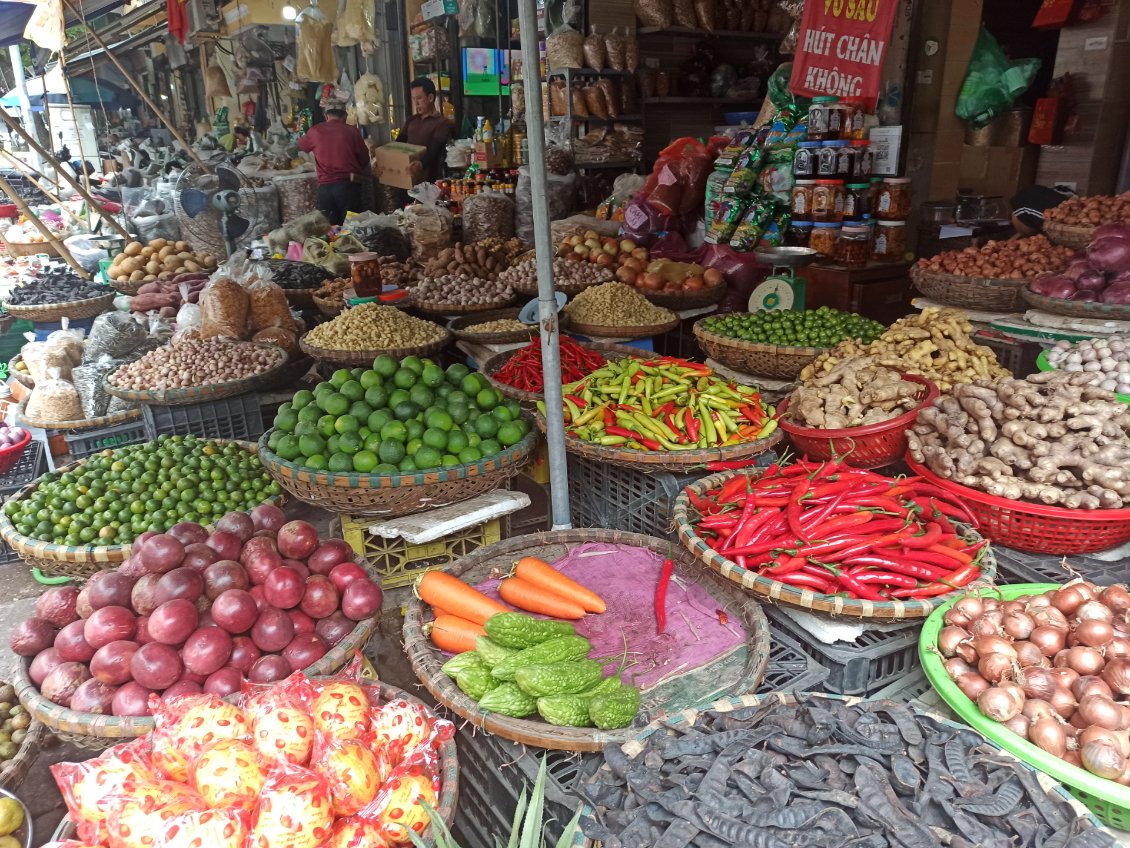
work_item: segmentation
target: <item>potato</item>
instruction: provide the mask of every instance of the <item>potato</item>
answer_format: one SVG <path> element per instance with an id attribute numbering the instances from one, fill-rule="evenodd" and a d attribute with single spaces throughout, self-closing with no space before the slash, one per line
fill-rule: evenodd
<path id="1" fill-rule="evenodd" d="M 177 271 L 180 267 L 180 261 L 178 257 L 174 256 L 169 256 L 164 259 L 163 264 L 164 269 L 168 271 Z"/>
<path id="2" fill-rule="evenodd" d="M 143 267 L 147 274 L 155 275 L 161 271 L 161 263 L 156 260 L 151 260 Z"/>
<path id="3" fill-rule="evenodd" d="M 180 252 L 181 251 L 188 250 L 189 246 L 187 242 L 182 240 L 175 242 L 176 251 Z"/>
<path id="4" fill-rule="evenodd" d="M 113 278 L 117 282 L 128 282 L 130 278 L 128 274 L 121 273 Z"/>
<path id="5" fill-rule="evenodd" d="M 149 273 L 142 279 L 146 282 L 152 282 L 157 279 L 156 275 L 152 273 Z"/>
<path id="6" fill-rule="evenodd" d="M 211 254 L 204 254 L 201 261 L 202 267 L 209 270 L 216 267 L 216 260 Z"/>
<path id="7" fill-rule="evenodd" d="M 143 281 L 145 274 L 140 270 L 135 270 L 130 273 L 129 280 L 131 282 L 139 282 Z"/>
<path id="8" fill-rule="evenodd" d="M 191 260 L 195 258 L 194 254 L 188 251 L 181 251 L 176 255 L 183 261 Z"/>
<path id="9" fill-rule="evenodd" d="M 195 272 L 200 270 L 200 266 L 195 262 L 191 260 L 186 260 L 183 266 L 184 270 L 188 272 Z"/>
<path id="10" fill-rule="evenodd" d="M 143 246 L 138 242 L 129 242 L 122 251 L 127 256 L 135 256 L 140 254 Z"/>
<path id="11" fill-rule="evenodd" d="M 174 276 L 173 272 L 166 271 L 162 271 L 157 274 L 157 279 L 161 281 L 170 280 Z"/>
<path id="12" fill-rule="evenodd" d="M 159 250 L 163 248 L 168 244 L 168 240 L 161 238 L 157 238 L 159 239 L 154 239 L 149 242 L 149 246 L 155 250 Z"/>
<path id="13" fill-rule="evenodd" d="M 147 246 L 142 249 L 139 255 L 143 258 L 147 259 L 153 256 L 155 252 L 153 248 Z"/>
<path id="14" fill-rule="evenodd" d="M 158 258 L 163 261 L 167 257 L 176 253 L 175 249 L 171 246 L 168 245 L 161 248 L 157 253 Z"/>

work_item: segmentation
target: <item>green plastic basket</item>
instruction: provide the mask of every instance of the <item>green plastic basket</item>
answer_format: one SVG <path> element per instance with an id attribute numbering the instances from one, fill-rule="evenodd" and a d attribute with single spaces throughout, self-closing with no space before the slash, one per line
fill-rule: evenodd
<path id="1" fill-rule="evenodd" d="M 934 650 L 943 622 L 943 617 L 957 598 L 934 611 L 924 624 L 919 643 L 919 656 L 927 677 L 942 698 L 966 723 L 998 745 L 1061 783 L 1101 821 L 1110 827 L 1130 831 L 1130 788 L 1099 777 L 1059 759 L 1016 735 L 1000 724 L 982 715 L 974 703 L 963 694 L 944 670 L 942 658 Z M 1017 584 L 998 587 L 994 590 L 1005 600 L 1058 588 L 1058 584 Z"/>
<path id="2" fill-rule="evenodd" d="M 1053 371 L 1058 370 L 1048 361 L 1048 351 L 1044 350 L 1037 356 L 1037 367 L 1042 372 Z M 1130 404 L 1130 395 L 1114 393 L 1116 398 L 1123 403 Z"/>

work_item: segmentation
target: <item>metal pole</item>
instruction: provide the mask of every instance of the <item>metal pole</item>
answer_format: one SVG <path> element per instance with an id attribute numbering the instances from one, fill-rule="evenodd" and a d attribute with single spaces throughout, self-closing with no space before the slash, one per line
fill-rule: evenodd
<path id="1" fill-rule="evenodd" d="M 40 232 L 49 244 L 56 248 L 59 254 L 75 272 L 78 276 L 89 280 L 92 275 L 79 265 L 67 248 L 42 222 L 8 182 L 0 176 L 0 191 L 7 195 L 20 211 Z"/>
<path id="2" fill-rule="evenodd" d="M 553 529 L 567 529 L 572 527 L 568 494 L 568 476 L 564 443 L 564 430 L 559 338 L 559 325 L 553 283 L 553 250 L 547 199 L 544 130 L 539 65 L 537 18 L 535 0 L 518 0 L 529 159 L 527 166 L 530 170 L 538 287 L 539 318 L 542 355 Z"/>

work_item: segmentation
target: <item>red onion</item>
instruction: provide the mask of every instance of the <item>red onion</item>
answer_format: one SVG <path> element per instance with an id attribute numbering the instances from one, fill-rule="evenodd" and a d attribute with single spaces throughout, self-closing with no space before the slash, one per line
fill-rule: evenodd
<path id="1" fill-rule="evenodd" d="M 1083 746 L 1080 751 L 1083 767 L 1092 773 L 1108 779 L 1113 780 L 1121 775 L 1126 766 L 1125 759 L 1113 745 L 1104 742 L 1096 741 Z"/>
<path id="2" fill-rule="evenodd" d="M 1113 619 L 1113 611 L 1103 603 L 1096 599 L 1086 600 L 1077 610 L 1074 617 L 1079 623 L 1090 620 L 1095 620 L 1105 622 L 1109 624 Z"/>
<path id="3" fill-rule="evenodd" d="M 980 617 L 972 621 L 968 628 L 969 632 L 975 637 L 982 636 L 1000 636 L 1002 631 L 1001 627 L 1004 618 L 1003 614 L 998 611 L 991 611 L 984 614 Z"/>
<path id="4" fill-rule="evenodd" d="M 1100 694 L 1089 694 L 1079 700 L 1077 711 L 1082 721 L 1089 726 L 1096 726 L 1113 731 L 1120 726 L 1122 719 L 1121 709 L 1112 699 Z"/>
<path id="5" fill-rule="evenodd" d="M 1056 680 L 1047 669 L 1037 668 L 1022 669 L 1016 676 L 1016 681 L 1022 688 L 1026 697 L 1045 700 L 1049 699 L 1054 694 L 1056 687 Z"/>
<path id="6" fill-rule="evenodd" d="M 1029 739 L 1030 723 L 1023 715 L 1019 714 L 1002 723 L 1003 726 L 1014 733 L 1022 739 Z"/>
<path id="7" fill-rule="evenodd" d="M 1046 594 L 1032 596 L 1022 596 L 1029 599 L 1025 602 L 1025 611 L 1031 614 L 1047 608 L 1051 605 L 1051 598 Z"/>
<path id="8" fill-rule="evenodd" d="M 980 598 L 983 610 L 987 612 L 999 609 L 1002 607 L 1002 602 L 995 598 Z"/>
<path id="9" fill-rule="evenodd" d="M 1083 766 L 1079 750 L 1069 749 L 1063 757 L 1063 760 L 1069 764 L 1077 767 L 1082 768 Z"/>
<path id="10" fill-rule="evenodd" d="M 1062 718 L 1070 718 L 1076 710 L 1077 702 L 1075 698 L 1067 688 L 1061 687 L 1057 687 L 1048 701 L 1056 711 Z"/>
<path id="11" fill-rule="evenodd" d="M 964 628 L 950 625 L 942 628 L 938 637 L 938 648 L 943 657 L 948 658 L 954 657 L 957 652 L 957 648 L 960 643 L 971 636 Z"/>
<path id="12" fill-rule="evenodd" d="M 1069 584 L 1051 593 L 1051 605 L 1065 615 L 1072 615 L 1083 603 L 1086 599 L 1077 584 Z"/>
<path id="13" fill-rule="evenodd" d="M 1045 667 L 1051 664 L 1036 645 L 1029 641 L 1015 642 L 1017 653 L 1017 662 L 1022 668 L 1035 667 Z"/>
<path id="14" fill-rule="evenodd" d="M 971 700 L 976 701 L 981 694 L 989 688 L 989 683 L 977 673 L 973 672 L 962 675 L 955 679 L 955 683 L 965 696 Z"/>
<path id="15" fill-rule="evenodd" d="M 1082 747 L 1093 742 L 1101 742 L 1113 745 L 1119 751 L 1122 756 L 1130 756 L 1130 736 L 1123 732 L 1117 732 L 1096 725 L 1083 729 L 1079 734 L 1078 745 Z"/>
<path id="16" fill-rule="evenodd" d="M 1035 721 L 1042 718 L 1053 718 L 1060 720 L 1058 714 L 1048 701 L 1039 699 L 1027 699 L 1022 709 L 1022 714 L 1031 721 Z"/>
<path id="17" fill-rule="evenodd" d="M 1079 678 L 1081 676 L 1072 669 L 1065 667 L 1049 669 L 1056 679 L 1058 685 L 1070 689 Z"/>
<path id="18" fill-rule="evenodd" d="M 1015 648 L 1010 640 L 1002 636 L 981 635 L 976 637 L 971 641 L 979 657 L 983 657 L 989 654 L 997 653 L 1005 656 L 1011 660 L 1016 658 L 1017 654 Z"/>
<path id="19" fill-rule="evenodd" d="M 1032 722 L 1028 732 L 1028 739 L 1038 747 L 1055 756 L 1062 758 L 1067 751 L 1067 733 L 1061 721 L 1050 718 L 1042 718 Z"/>
<path id="20" fill-rule="evenodd" d="M 981 616 L 985 608 L 984 602 L 981 598 L 971 595 L 966 595 L 955 602 L 950 610 L 956 613 L 964 616 L 971 620 L 975 619 Z"/>
<path id="21" fill-rule="evenodd" d="M 1130 657 L 1130 637 L 1121 636 L 1115 635 L 1106 645 L 1104 653 L 1108 661 L 1117 658 L 1126 658 Z"/>
<path id="22" fill-rule="evenodd" d="M 1104 668 L 1105 660 L 1101 652 L 1094 648 L 1075 646 L 1059 653 L 1053 662 L 1058 665 L 1065 665 L 1084 676 L 1097 674 Z"/>
<path id="23" fill-rule="evenodd" d="M 1037 646 L 1046 657 L 1054 657 L 1065 648 L 1066 640 L 1066 628 L 1059 628 L 1048 625 L 1040 625 L 1033 630 L 1029 637 L 1029 641 Z"/>
<path id="24" fill-rule="evenodd" d="M 954 657 L 944 661 L 943 666 L 951 680 L 956 680 L 960 675 L 977 671 L 976 669 L 968 663 L 958 657 Z"/>
<path id="25" fill-rule="evenodd" d="M 1022 706 L 1017 704 L 1012 694 L 1008 691 L 999 687 L 990 687 L 981 693 L 977 700 L 978 707 L 984 716 L 999 722 L 1007 721 L 1020 713 Z"/>
<path id="26" fill-rule="evenodd" d="M 1077 643 L 1087 647 L 1098 648 L 1105 646 L 1114 636 L 1113 628 L 1109 622 L 1095 618 L 1080 620 L 1073 631 L 1074 636 Z M 1086 603 L 1100 603 L 1096 601 Z"/>
<path id="27" fill-rule="evenodd" d="M 1092 694 L 1097 694 L 1109 698 L 1113 698 L 1113 694 L 1109 685 L 1100 676 L 1084 676 L 1078 678 L 1071 686 L 1072 694 L 1081 701 L 1085 697 Z"/>
<path id="28" fill-rule="evenodd" d="M 1002 629 L 1009 636 L 1016 640 L 1026 640 L 1035 628 L 1034 618 L 1022 611 L 1015 611 L 1007 612 L 1002 623 Z"/>
<path id="29" fill-rule="evenodd" d="M 992 683 L 996 683 L 1012 675 L 1013 659 L 1004 654 L 996 653 L 982 654 L 978 661 L 977 668 L 981 676 Z"/>
<path id="30" fill-rule="evenodd" d="M 1115 585 L 1104 588 L 1099 597 L 1106 606 L 1115 612 L 1124 612 L 1130 609 L 1130 593 L 1125 586 L 1119 585 Z"/>
<path id="31" fill-rule="evenodd" d="M 1130 659 L 1119 657 L 1108 661 L 1102 673 L 1102 678 L 1115 694 L 1130 695 Z"/>

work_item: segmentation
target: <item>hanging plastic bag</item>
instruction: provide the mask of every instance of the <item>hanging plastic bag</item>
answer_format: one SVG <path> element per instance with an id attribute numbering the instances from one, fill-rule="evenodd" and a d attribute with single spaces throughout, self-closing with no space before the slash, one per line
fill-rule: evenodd
<path id="1" fill-rule="evenodd" d="M 385 95 L 383 83 L 380 77 L 374 74 L 365 73 L 359 78 L 354 87 L 354 94 L 358 123 L 363 124 L 383 124 L 385 120 Z"/>
<path id="2" fill-rule="evenodd" d="M 408 191 L 409 196 L 418 202 L 407 209 L 408 225 L 413 241 L 416 258 L 430 258 L 452 244 L 453 215 L 450 211 L 437 205 L 441 196 L 440 190 L 434 183 L 421 183 Z"/>
<path id="3" fill-rule="evenodd" d="M 333 28 L 333 43 L 338 46 L 347 47 L 354 46 L 360 43 L 376 40 L 375 17 L 375 4 L 361 0 L 345 0 L 344 7 Z"/>
<path id="4" fill-rule="evenodd" d="M 332 44 L 332 33 L 333 25 L 317 7 L 310 7 L 305 10 L 296 23 L 296 46 L 297 60 L 295 76 L 298 81 L 332 83 L 338 79 L 338 71 Z"/>
<path id="5" fill-rule="evenodd" d="M 42 381 L 38 381 L 26 405 L 26 412 L 28 417 L 35 420 L 65 422 L 82 420 L 84 416 L 80 397 L 74 385 L 61 377 L 60 368 L 48 368 L 46 378 Z"/>
<path id="6" fill-rule="evenodd" d="M 583 68 L 585 63 L 584 52 L 584 39 L 581 33 L 571 27 L 566 26 L 559 28 L 546 38 L 546 61 L 549 68 L 553 70 L 569 68 Z"/>
<path id="7" fill-rule="evenodd" d="M 1041 65 L 1041 61 L 1035 58 L 1023 59 L 1010 63 L 994 37 L 982 26 L 969 63 L 967 73 L 958 97 L 955 114 L 975 128 L 983 127 L 1010 108 L 1018 96 L 1028 89 Z"/>
<path id="8" fill-rule="evenodd" d="M 584 38 L 583 47 L 585 66 L 590 69 L 596 71 L 605 70 L 607 55 L 605 38 L 598 33 L 596 25 L 591 25 L 590 34 Z"/>
<path id="9" fill-rule="evenodd" d="M 687 137 L 676 140 L 661 152 L 644 189 L 650 202 L 660 213 L 672 216 L 681 216 L 701 207 L 705 197 L 705 186 L 713 165 L 713 158 L 705 146 L 697 139 Z"/>

